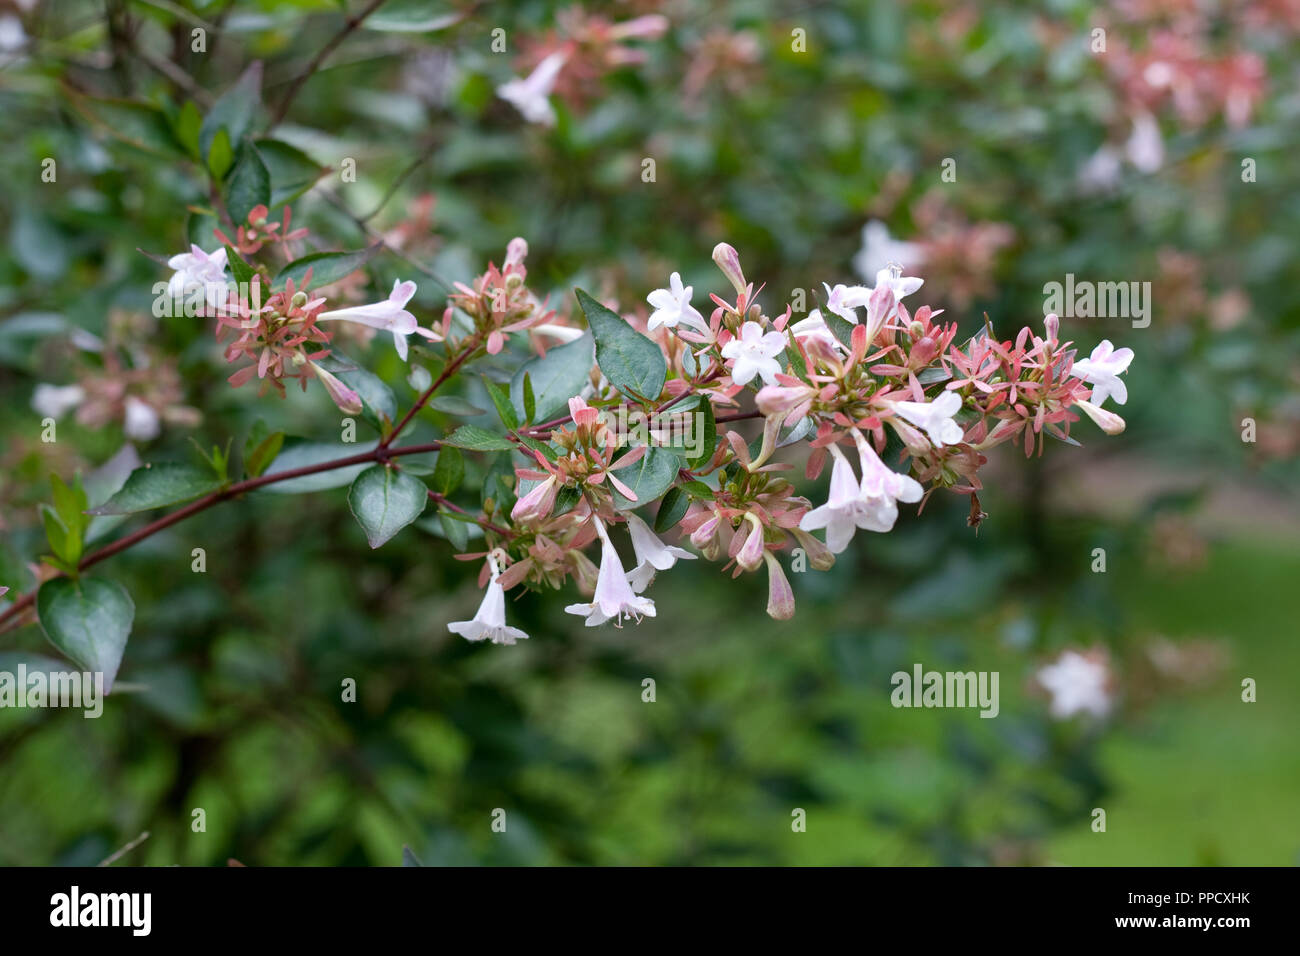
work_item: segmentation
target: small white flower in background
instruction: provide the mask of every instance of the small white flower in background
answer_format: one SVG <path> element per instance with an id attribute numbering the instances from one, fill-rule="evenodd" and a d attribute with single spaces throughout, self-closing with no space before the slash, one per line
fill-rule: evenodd
<path id="1" fill-rule="evenodd" d="M 856 309 L 867 304 L 871 294 L 872 290 L 862 286 L 849 286 L 838 284 L 832 288 L 828 283 L 823 283 L 827 293 L 826 310 L 855 325 L 859 322 Z"/>
<path id="2" fill-rule="evenodd" d="M 25 46 L 28 38 L 23 28 L 21 20 L 12 14 L 6 13 L 0 16 L 0 53 L 5 54 L 17 52 Z M 0 63 L 8 63 L 12 58 L 5 56 Z"/>
<path id="3" fill-rule="evenodd" d="M 765 384 L 774 384 L 782 368 L 775 358 L 787 345 L 786 335 L 775 331 L 764 333 L 763 328 L 758 322 L 746 321 L 742 326 L 740 336 L 733 338 L 724 345 L 721 352 L 723 359 L 735 359 L 731 374 L 732 380 L 739 385 L 746 385 L 758 374 Z"/>
<path id="4" fill-rule="evenodd" d="M 1118 150 L 1109 145 L 1103 145 L 1079 168 L 1078 177 L 1080 184 L 1090 191 L 1106 191 L 1117 185 L 1122 176 L 1122 157 Z"/>
<path id="5" fill-rule="evenodd" d="M 558 51 L 549 55 L 541 61 L 528 77 L 521 79 L 513 79 L 497 87 L 497 95 L 514 105 L 528 122 L 550 126 L 554 125 L 556 117 L 549 98 L 559 73 L 567 59 L 567 54 Z"/>
<path id="6" fill-rule="evenodd" d="M 602 542 L 602 554 L 593 601 L 589 603 L 577 603 L 566 606 L 565 612 L 583 616 L 587 627 L 597 626 L 613 619 L 617 627 L 627 618 L 654 617 L 656 612 L 653 600 L 635 595 L 617 553 L 600 519 L 593 516 L 597 532 Z"/>
<path id="7" fill-rule="evenodd" d="M 931 402 L 893 401 L 891 405 L 895 412 L 907 421 L 924 430 L 934 444 L 939 447 L 960 443 L 964 436 L 963 428 L 953 419 L 963 405 L 960 395 L 953 391 L 946 391 Z"/>
<path id="8" fill-rule="evenodd" d="M 1133 131 L 1125 146 L 1127 157 L 1138 170 L 1145 173 L 1153 173 L 1159 170 L 1164 162 L 1164 146 L 1158 123 L 1150 113 L 1140 112 L 1133 118 Z"/>
<path id="9" fill-rule="evenodd" d="M 57 386 L 43 383 L 37 385 L 33 393 L 31 404 L 32 409 L 43 417 L 58 419 L 63 417 L 66 413 L 80 405 L 85 399 L 85 390 L 79 385 Z"/>
<path id="10" fill-rule="evenodd" d="M 478 611 L 471 621 L 452 622 L 448 624 L 449 631 L 472 641 L 490 640 L 494 644 L 514 645 L 520 639 L 528 639 L 529 635 L 523 630 L 506 625 L 504 591 L 498 580 L 500 571 L 495 554 L 489 554 L 488 558 L 491 569 L 491 577 Z"/>
<path id="11" fill-rule="evenodd" d="M 834 555 L 843 552 L 853 537 L 856 529 L 883 532 L 891 530 L 897 518 L 897 501 L 912 502 L 919 501 L 923 493 L 922 486 L 909 476 L 897 473 L 888 468 L 860 434 L 855 430 L 863 476 L 860 482 L 855 476 L 852 467 L 836 445 L 830 445 L 834 459 L 828 503 L 806 513 L 798 526 L 806 532 L 826 528 L 827 547 Z"/>
<path id="12" fill-rule="evenodd" d="M 181 298 L 196 288 L 203 288 L 205 303 L 212 308 L 217 308 L 225 303 L 227 295 L 227 279 L 226 275 L 227 253 L 224 245 L 209 255 L 197 245 L 192 244 L 190 252 L 176 255 L 168 259 L 168 266 L 175 271 L 168 284 L 168 295 L 173 298 Z"/>
<path id="13" fill-rule="evenodd" d="M 916 292 L 923 284 L 923 280 L 918 277 L 903 276 L 901 266 L 896 263 L 892 263 L 877 272 L 876 279 L 876 288 L 886 287 L 892 291 L 896 302 L 900 302 L 903 298 Z"/>
<path id="14" fill-rule="evenodd" d="M 124 432 L 127 437 L 139 441 L 148 441 L 157 437 L 161 431 L 161 420 L 157 411 L 149 404 L 134 396 L 127 396 L 124 401 Z"/>
<path id="15" fill-rule="evenodd" d="M 892 239 L 886 225 L 879 220 L 871 220 L 862 229 L 862 247 L 853 260 L 854 269 L 862 279 L 868 281 L 878 276 L 882 270 L 887 270 L 891 263 L 897 263 L 904 268 L 920 267 L 926 258 L 920 244 Z"/>
<path id="16" fill-rule="evenodd" d="M 1100 407 L 1108 397 L 1114 397 L 1116 404 L 1127 404 L 1127 387 L 1118 376 L 1126 372 L 1134 356 L 1133 350 L 1129 348 L 1115 349 L 1109 340 L 1103 340 L 1094 349 L 1089 358 L 1077 360 L 1073 363 L 1069 375 L 1083 379 L 1093 385 L 1090 402 Z"/>
<path id="17" fill-rule="evenodd" d="M 433 338 L 436 333 L 419 327 L 417 318 L 404 308 L 418 289 L 413 281 L 395 280 L 393 288 L 388 299 L 376 303 L 324 312 L 319 315 L 317 321 L 337 320 L 353 322 L 380 330 L 390 331 L 393 335 L 394 343 L 399 356 L 405 361 L 408 356 L 407 334 L 417 333 L 427 338 Z"/>
<path id="18" fill-rule="evenodd" d="M 671 569 L 678 560 L 695 560 L 697 556 L 682 548 L 664 544 L 644 521 L 634 514 L 628 514 L 628 524 L 637 563 L 636 567 L 626 576 L 634 592 L 641 593 L 650 583 L 656 572 Z"/>
<path id="19" fill-rule="evenodd" d="M 656 310 L 650 315 L 647 325 L 648 329 L 652 331 L 661 326 L 675 328 L 680 322 L 703 332 L 708 332 L 708 327 L 701 313 L 691 305 L 690 300 L 694 287 L 683 286 L 679 273 L 673 272 L 670 277 L 669 289 L 656 289 L 647 296 L 647 302 Z"/>
<path id="20" fill-rule="evenodd" d="M 1037 681 L 1051 696 L 1049 711 L 1054 718 L 1063 719 L 1082 713 L 1089 713 L 1097 717 L 1105 717 L 1112 707 L 1112 696 L 1109 688 L 1110 674 L 1104 652 L 1095 651 L 1084 654 L 1067 649 L 1054 662 L 1039 669 L 1035 676 Z"/>

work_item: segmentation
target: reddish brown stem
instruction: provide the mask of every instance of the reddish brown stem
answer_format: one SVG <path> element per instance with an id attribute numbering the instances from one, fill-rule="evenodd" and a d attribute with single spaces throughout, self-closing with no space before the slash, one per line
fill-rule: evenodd
<path id="1" fill-rule="evenodd" d="M 358 464 L 385 461 L 390 458 L 439 450 L 441 442 L 434 442 L 393 449 L 380 445 L 370 451 L 351 456 L 240 481 L 198 499 L 83 557 L 77 567 L 80 572 L 191 516 L 222 502 L 267 485 Z M 17 618 L 35 602 L 36 590 L 18 597 L 13 604 L 0 614 L 0 632 L 6 629 L 5 625 Z"/>

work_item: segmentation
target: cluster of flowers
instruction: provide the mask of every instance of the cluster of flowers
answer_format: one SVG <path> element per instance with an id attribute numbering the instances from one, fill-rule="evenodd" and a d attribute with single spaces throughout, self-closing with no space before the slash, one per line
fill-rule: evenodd
<path id="1" fill-rule="evenodd" d="M 732 246 L 718 244 L 712 257 L 734 289 L 735 301 L 711 294 L 714 307 L 708 319 L 692 304 L 694 290 L 677 275 L 646 298 L 653 311 L 639 325 L 662 350 L 672 374 L 659 396 L 642 396 L 662 409 L 693 395 L 717 408 L 738 407 L 749 392 L 758 412 L 719 418 L 717 446 L 705 461 L 679 468 L 675 484 L 693 499 L 679 522 L 683 537 L 708 560 L 721 560 L 733 576 L 766 568 L 769 582 L 768 615 L 785 620 L 794 614 L 794 594 L 776 553 L 787 547 L 802 547 L 812 568 L 828 569 L 858 531 L 890 532 L 902 504 L 919 503 L 939 487 L 973 495 L 981 486 L 977 473 L 994 445 L 1022 441 L 1027 455 L 1041 449 L 1044 435 L 1070 442 L 1070 425 L 1084 413 L 1110 435 L 1123 431 L 1124 421 L 1103 403 L 1128 399 L 1122 378 L 1134 354 L 1103 340 L 1086 359 L 1077 359 L 1072 343 L 1060 341 L 1058 317 L 1047 316 L 1044 336 L 1024 327 L 1013 340 L 998 340 L 989 327 L 959 346 L 956 323 L 943 323 L 928 305 L 911 312 L 902 302 L 923 284 L 894 265 L 878 271 L 874 287 L 825 284 L 825 302 L 795 322 L 790 305 L 774 318 L 764 312 Z M 647 453 L 644 445 L 624 449 L 603 422 L 599 411 L 637 399 L 620 393 L 595 369 L 587 389 L 569 402 L 570 416 L 548 432 L 549 443 L 520 443 L 537 465 L 516 468 L 518 498 L 507 516 L 498 514 L 485 532 L 490 550 L 465 558 L 488 558 L 480 580 L 489 589 L 474 620 L 449 626 L 469 639 L 511 644 L 526 634 L 506 624 L 502 595 L 510 586 L 559 587 L 569 575 L 594 598 L 566 608 L 592 625 L 655 616 L 655 602 L 644 594 L 656 574 L 695 554 L 662 541 L 641 517 L 616 505 L 615 491 L 638 508 L 645 505 L 615 475 Z M 808 448 L 806 476 L 814 480 L 832 458 L 829 498 L 816 507 L 779 473 L 794 466 L 770 460 L 777 448 L 801 442 Z M 761 416 L 762 438 L 756 454 L 730 421 Z M 636 564 L 627 572 L 610 532 L 626 523 Z M 882 458 L 892 433 L 907 468 L 895 471 Z M 601 553 L 598 570 L 581 550 L 599 538 Z"/>

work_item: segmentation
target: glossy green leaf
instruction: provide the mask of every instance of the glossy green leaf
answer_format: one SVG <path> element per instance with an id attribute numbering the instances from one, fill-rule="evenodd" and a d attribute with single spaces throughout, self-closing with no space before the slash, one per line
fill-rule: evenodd
<path id="1" fill-rule="evenodd" d="M 130 634 L 134 615 L 134 604 L 122 585 L 101 579 L 84 578 L 76 582 L 68 578 L 56 578 L 41 584 L 36 603 L 40 624 L 48 639 L 65 655 L 87 671 L 103 674 L 105 692 L 111 690 Z"/>
<path id="2" fill-rule="evenodd" d="M 221 488 L 221 483 L 210 470 L 189 464 L 163 462 L 141 467 L 132 472 L 120 490 L 90 513 L 96 515 L 127 514 L 160 508 L 189 501 Z"/>
<path id="3" fill-rule="evenodd" d="M 589 296 L 585 291 L 578 289 L 575 293 L 595 337 L 597 364 L 608 380 L 625 395 L 647 400 L 655 400 L 662 392 L 667 372 L 667 363 L 659 347 L 651 340 L 638 332 L 621 317 Z"/>
<path id="4" fill-rule="evenodd" d="M 366 469 L 357 476 L 348 493 L 349 507 L 364 531 L 371 548 L 377 548 L 393 537 L 397 532 L 417 519 L 423 511 L 428 501 L 427 488 L 419 479 L 390 467 L 377 465 Z"/>

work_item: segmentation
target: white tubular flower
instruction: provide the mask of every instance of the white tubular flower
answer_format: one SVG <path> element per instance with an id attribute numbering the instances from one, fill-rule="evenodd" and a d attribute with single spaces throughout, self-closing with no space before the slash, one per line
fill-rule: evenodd
<path id="1" fill-rule="evenodd" d="M 636 567 L 627 574 L 627 580 L 635 593 L 642 593 L 651 582 L 657 571 L 664 571 L 673 567 L 678 560 L 695 560 L 697 556 L 682 548 L 664 544 L 644 521 L 634 514 L 628 514 L 628 524 L 637 563 Z"/>
<path id="2" fill-rule="evenodd" d="M 655 289 L 646 299 L 655 309 L 648 319 L 647 328 L 652 331 L 661 326 L 674 328 L 681 323 L 702 332 L 708 332 L 708 327 L 701 313 L 691 305 L 690 300 L 694 287 L 684 287 L 678 272 L 672 272 L 668 289 Z"/>
<path id="3" fill-rule="evenodd" d="M 170 258 L 166 264 L 175 271 L 168 284 L 168 295 L 174 299 L 181 298 L 194 289 L 201 288 L 204 293 L 204 300 L 208 307 L 217 308 L 225 303 L 227 295 L 227 278 L 225 273 L 227 262 L 227 252 L 224 245 L 209 255 L 197 245 L 192 244 L 189 252 L 176 255 Z"/>
<path id="4" fill-rule="evenodd" d="M 520 639 L 528 639 L 529 635 L 523 630 L 506 625 L 504 591 L 498 580 L 500 573 L 495 554 L 489 554 L 491 577 L 478 611 L 471 621 L 450 622 L 447 630 L 471 641 L 489 640 L 494 644 L 514 645 Z"/>
<path id="5" fill-rule="evenodd" d="M 836 445 L 831 445 L 830 450 L 835 459 L 832 472 L 830 492 L 827 503 L 806 513 L 798 525 L 804 532 L 826 528 L 827 547 L 834 555 L 843 552 L 858 529 L 879 532 L 891 531 L 898 514 L 897 501 L 914 502 L 920 500 L 924 489 L 909 476 L 894 472 L 888 468 L 861 435 L 855 430 L 863 476 L 859 483 L 850 464 Z"/>
<path id="6" fill-rule="evenodd" d="M 1093 386 L 1090 402 L 1100 407 L 1108 397 L 1113 397 L 1118 405 L 1126 404 L 1127 398 L 1126 384 L 1118 377 L 1126 372 L 1134 356 L 1133 350 L 1129 348 L 1115 349 L 1110 340 L 1102 340 L 1094 349 L 1089 358 L 1075 360 L 1068 375 L 1090 382 Z"/>
<path id="7" fill-rule="evenodd" d="M 962 398 L 954 391 L 946 391 L 931 402 L 893 401 L 890 405 L 900 417 L 924 430 L 934 444 L 939 447 L 961 443 L 965 433 L 954 417 L 962 407 Z"/>
<path id="8" fill-rule="evenodd" d="M 740 336 L 733 338 L 724 345 L 721 352 L 723 359 L 734 359 L 731 375 L 733 382 L 739 385 L 745 385 L 757 375 L 768 385 L 775 384 L 777 375 L 781 372 L 781 367 L 774 357 L 785 348 L 787 339 L 783 333 L 773 331 L 765 333 L 759 322 L 747 321 L 742 326 Z"/>
<path id="9" fill-rule="evenodd" d="M 566 53 L 558 51 L 545 57 L 527 78 L 513 79 L 499 86 L 496 91 L 499 96 L 512 104 L 528 122 L 549 126 L 553 126 L 557 117 L 549 99 L 559 73 L 567 59 Z"/>
<path id="10" fill-rule="evenodd" d="M 653 600 L 638 596 L 634 593 L 617 553 L 600 519 L 593 516 L 597 532 L 602 542 L 602 557 L 593 601 L 589 603 L 572 604 L 565 608 L 565 612 L 586 617 L 586 627 L 598 626 L 612 619 L 618 627 L 627 618 L 654 617 L 656 612 Z"/>
<path id="11" fill-rule="evenodd" d="M 317 321 L 328 321 L 332 320 L 353 322 L 373 328 L 392 332 L 397 353 L 405 361 L 408 355 L 407 335 L 418 332 L 426 337 L 432 337 L 432 333 L 418 327 L 418 321 L 405 307 L 418 289 L 413 281 L 395 280 L 390 296 L 386 300 L 366 305 L 323 312 L 318 316 Z"/>

